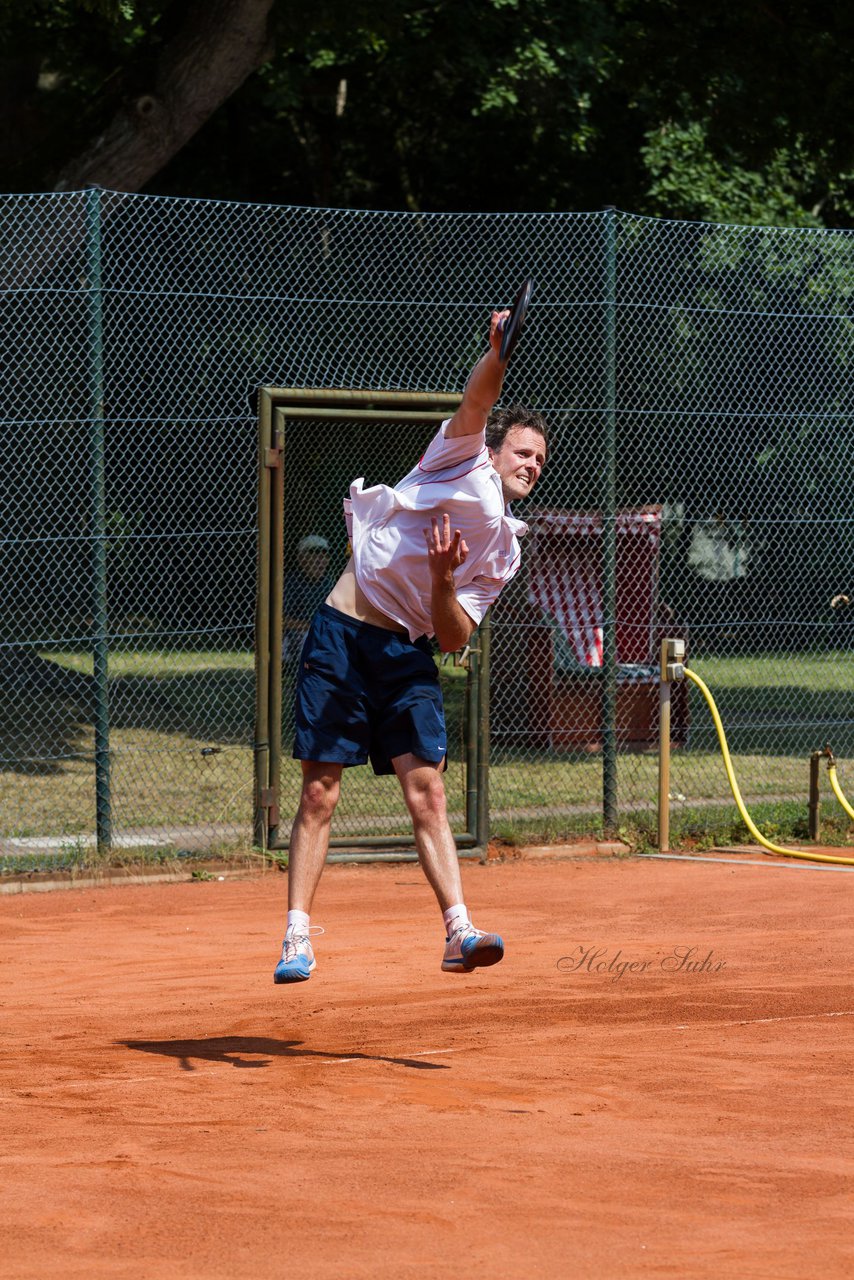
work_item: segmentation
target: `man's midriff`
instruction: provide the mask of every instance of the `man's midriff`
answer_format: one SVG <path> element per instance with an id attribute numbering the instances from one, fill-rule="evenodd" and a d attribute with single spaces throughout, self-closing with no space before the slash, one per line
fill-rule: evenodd
<path id="1" fill-rule="evenodd" d="M 373 606 L 357 583 L 352 557 L 324 603 L 343 613 L 360 621 L 402 634 L 407 634 L 406 629 Z"/>

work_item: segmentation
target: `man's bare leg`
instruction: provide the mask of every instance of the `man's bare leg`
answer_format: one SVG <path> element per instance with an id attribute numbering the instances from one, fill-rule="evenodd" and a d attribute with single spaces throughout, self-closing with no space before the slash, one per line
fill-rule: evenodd
<path id="1" fill-rule="evenodd" d="M 436 896 L 443 913 L 447 938 L 442 966 L 445 971 L 465 971 L 497 963 L 503 956 L 504 949 L 502 939 L 494 934 L 486 934 L 472 927 L 464 900 L 456 845 L 447 818 L 445 789 L 440 765 L 433 765 L 410 753 L 393 759 L 393 763 L 412 819 L 414 836 L 420 864 Z"/>
<path id="2" fill-rule="evenodd" d="M 327 856 L 331 822 L 340 793 L 340 787 L 343 765 L 302 761 L 303 780 L 300 803 L 291 833 L 288 867 L 288 910 L 297 910 L 310 914 L 313 900 Z"/>
<path id="3" fill-rule="evenodd" d="M 323 869 L 328 849 L 331 821 L 338 800 L 343 765 L 312 762 L 302 762 L 303 779 L 300 803 L 291 834 L 288 874 L 288 921 L 281 959 L 274 972 L 274 983 L 289 984 L 307 980 L 316 964 L 309 934 L 309 918 L 314 897 Z"/>
<path id="4" fill-rule="evenodd" d="M 443 913 L 453 906 L 463 902 L 463 892 L 456 846 L 447 818 L 446 797 L 440 766 L 428 763 L 413 754 L 409 753 L 392 760 L 412 820 L 414 837 L 420 864 L 436 896 Z"/>

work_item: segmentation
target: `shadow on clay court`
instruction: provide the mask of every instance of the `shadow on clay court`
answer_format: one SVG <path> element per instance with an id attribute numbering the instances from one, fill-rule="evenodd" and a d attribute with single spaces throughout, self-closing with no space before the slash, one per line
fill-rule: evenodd
<path id="1" fill-rule="evenodd" d="M 256 1068 L 269 1066 L 273 1057 L 286 1058 L 307 1058 L 322 1061 L 344 1061 L 361 1060 L 387 1063 L 419 1070 L 440 1070 L 450 1069 L 448 1065 L 428 1061 L 352 1052 L 338 1052 L 303 1048 L 300 1040 L 282 1040 L 260 1036 L 228 1036 L 194 1039 L 182 1039 L 161 1041 L 123 1040 L 116 1043 L 137 1051 L 177 1058 L 182 1070 L 191 1071 L 195 1069 L 191 1059 L 223 1063 L 238 1068 Z M 254 1055 L 250 1059 L 240 1055 Z M 263 1060 L 255 1060 L 259 1054 Z"/>

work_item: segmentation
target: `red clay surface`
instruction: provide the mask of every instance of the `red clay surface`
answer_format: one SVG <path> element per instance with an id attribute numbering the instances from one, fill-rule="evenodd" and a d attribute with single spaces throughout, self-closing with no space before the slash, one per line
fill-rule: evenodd
<path id="1" fill-rule="evenodd" d="M 441 973 L 440 917 L 416 866 L 328 867 L 316 903 L 318 969 L 304 986 L 273 987 L 286 880 L 275 871 L 254 880 L 113 888 L 0 897 L 0 1002 L 4 1027 L 0 1268 L 5 1277 L 319 1277 L 385 1280 L 483 1273 L 503 1277 L 850 1277 L 854 1272 L 851 1131 L 854 1010 L 850 872 L 794 868 L 602 859 L 463 867 L 467 899 L 478 923 L 503 930 L 509 951 L 503 965 L 468 976 Z M 695 948 L 679 969 L 676 948 Z"/>

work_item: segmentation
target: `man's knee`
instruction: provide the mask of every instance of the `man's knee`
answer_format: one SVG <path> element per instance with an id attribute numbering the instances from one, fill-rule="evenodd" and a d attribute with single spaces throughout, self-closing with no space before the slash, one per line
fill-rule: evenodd
<path id="1" fill-rule="evenodd" d="M 444 818 L 446 811 L 446 795 L 442 775 L 435 769 L 426 766 L 408 775 L 404 788 L 406 801 L 414 820 L 424 820 L 437 817 Z"/>
<path id="2" fill-rule="evenodd" d="M 340 774 L 323 771 L 308 771 L 304 774 L 300 804 L 300 809 L 303 817 L 325 820 L 332 816 L 340 794 Z"/>

